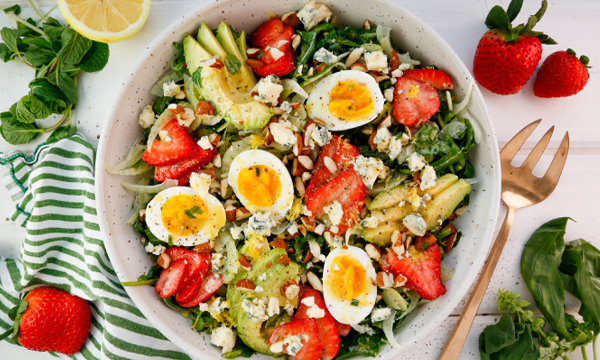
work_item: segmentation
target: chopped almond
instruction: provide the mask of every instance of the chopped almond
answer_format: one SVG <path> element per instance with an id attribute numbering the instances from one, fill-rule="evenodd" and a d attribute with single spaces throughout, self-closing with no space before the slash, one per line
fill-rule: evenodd
<path id="1" fill-rule="evenodd" d="M 282 255 L 277 261 L 278 263 L 286 266 L 289 265 L 291 260 L 290 259 L 287 255 Z"/>
<path id="2" fill-rule="evenodd" d="M 241 289 L 248 290 L 253 290 L 255 289 L 255 285 L 251 280 L 247 279 L 241 279 L 236 283 L 236 287 Z"/>
<path id="3" fill-rule="evenodd" d="M 238 260 L 238 261 L 243 268 L 248 271 L 252 269 L 252 265 L 250 261 L 242 254 L 240 254 Z"/>
<path id="4" fill-rule="evenodd" d="M 157 265 L 162 268 L 165 269 L 166 269 L 170 266 L 171 260 L 168 254 L 167 254 L 163 252 L 163 253 L 160 254 L 157 259 Z"/>
<path id="5" fill-rule="evenodd" d="M 206 101 L 199 101 L 196 107 L 195 114 L 199 116 L 214 116 L 214 108 L 212 104 L 210 102 Z"/>
<path id="6" fill-rule="evenodd" d="M 265 64 L 262 62 L 258 60 L 254 59 L 247 59 L 245 61 L 247 65 L 254 69 L 260 67 L 264 66 Z"/>

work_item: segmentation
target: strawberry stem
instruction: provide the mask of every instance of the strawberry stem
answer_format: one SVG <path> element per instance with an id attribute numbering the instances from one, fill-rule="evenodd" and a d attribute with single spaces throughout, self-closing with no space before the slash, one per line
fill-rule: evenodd
<path id="1" fill-rule="evenodd" d="M 501 7 L 497 5 L 492 8 L 486 18 L 485 23 L 488 28 L 492 30 L 503 30 L 503 36 L 505 41 L 509 43 L 513 43 L 517 42 L 520 36 L 536 37 L 544 44 L 555 44 L 555 41 L 541 32 L 533 31 L 534 26 L 541 20 L 547 9 L 548 5 L 547 0 L 543 0 L 540 9 L 533 15 L 529 16 L 527 23 L 513 27 L 512 23 L 516 18 L 522 7 L 523 0 L 512 0 L 506 11 Z"/>

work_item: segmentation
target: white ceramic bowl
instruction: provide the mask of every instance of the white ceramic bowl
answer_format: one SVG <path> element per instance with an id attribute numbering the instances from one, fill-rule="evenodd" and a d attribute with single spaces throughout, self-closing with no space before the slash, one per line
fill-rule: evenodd
<path id="1" fill-rule="evenodd" d="M 163 32 L 152 42 L 139 60 L 139 65 L 116 99 L 104 126 L 99 146 L 96 173 L 96 189 L 101 229 L 105 239 L 106 248 L 120 281 L 134 281 L 152 265 L 139 241 L 139 234 L 125 224 L 133 199 L 133 194 L 123 189 L 119 184 L 125 178 L 107 174 L 101 164 L 114 164 L 126 154 L 129 146 L 142 132 L 137 120 L 141 106 L 154 100 L 148 91 L 160 76 L 173 56 L 172 41 L 181 41 L 184 32 L 195 34 L 202 20 L 214 28 L 223 19 L 239 30 L 253 31 L 270 13 L 281 14 L 303 7 L 305 0 L 274 1 L 223 0 L 203 5 Z M 400 345 L 409 346 L 423 339 L 447 317 L 467 292 L 484 262 L 484 257 L 492 239 L 499 207 L 500 181 L 500 164 L 496 138 L 480 90 L 475 86 L 469 108 L 476 120 L 481 133 L 480 142 L 469 157 L 476 169 L 478 183 L 474 185 L 468 212 L 455 223 L 465 233 L 459 245 L 444 259 L 444 267 L 456 269 L 454 277 L 446 283 L 447 294 L 423 307 L 411 323 L 395 335 Z M 375 23 L 392 27 L 392 41 L 425 64 L 435 64 L 453 78 L 458 99 L 462 98 L 473 79 L 466 67 L 446 42 L 427 25 L 399 6 L 383 0 L 349 0 L 341 1 L 325 0 L 339 23 L 360 27 L 366 18 Z M 127 288 L 128 293 L 144 315 L 168 338 L 194 358 L 220 358 L 220 350 L 209 344 L 209 337 L 192 330 L 188 319 L 183 318 L 179 313 L 166 307 L 151 286 Z M 388 346 L 379 354 L 382 359 L 398 358 L 399 352 Z"/>

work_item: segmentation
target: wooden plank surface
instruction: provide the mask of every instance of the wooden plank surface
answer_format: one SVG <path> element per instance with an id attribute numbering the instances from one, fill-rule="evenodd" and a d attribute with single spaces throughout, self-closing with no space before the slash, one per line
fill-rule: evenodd
<path id="1" fill-rule="evenodd" d="M 495 296 L 499 288 L 503 288 L 527 295 L 518 267 L 522 247 L 533 231 L 544 222 L 559 216 L 569 216 L 578 222 L 569 224 L 566 239 L 584 238 L 600 247 L 600 236 L 596 230 L 599 215 L 596 204 L 600 204 L 600 188 L 597 180 L 600 176 L 600 103 L 596 98 L 600 91 L 599 68 L 596 61 L 600 61 L 600 33 L 597 21 L 600 16 L 600 2 L 593 0 L 556 0 L 551 2 L 544 18 L 537 27 L 558 41 L 558 46 L 544 46 L 543 58 L 555 51 L 571 48 L 590 57 L 593 66 L 590 70 L 591 79 L 585 90 L 576 96 L 562 99 L 538 99 L 532 95 L 533 80 L 517 95 L 499 96 L 482 89 L 501 147 L 520 129 L 535 119 L 542 118 L 543 122 L 525 146 L 526 153 L 550 126 L 556 126 L 555 134 L 540 164 L 539 174 L 545 169 L 565 131 L 570 131 L 571 151 L 561 182 L 553 195 L 541 205 L 518 211 L 510 238 L 482 305 L 461 359 L 479 359 L 477 339 L 482 329 L 498 317 Z M 106 111 L 114 99 L 115 90 L 125 82 L 135 64 L 139 54 L 160 31 L 198 5 L 198 1 L 186 0 L 154 0 L 149 18 L 144 28 L 135 37 L 110 46 L 111 55 L 108 65 L 101 73 L 81 75 L 79 84 L 80 100 L 74 117 L 80 131 L 96 146 Z M 427 0 L 421 1 L 395 0 L 421 18 L 441 34 L 470 69 L 477 42 L 486 29 L 483 22 L 489 9 L 496 4 L 506 7 L 510 0 Z M 20 64 L 12 63 L 0 63 L 0 110 L 6 109 L 25 93 L 33 72 Z M 436 359 L 452 329 L 466 299 L 443 324 L 443 325 L 424 342 L 402 352 L 401 359 Z M 8 221 L 12 207 L 2 206 L 0 210 L 0 256 L 16 257 L 24 231 Z M 1 341 L 0 352 L 10 359 L 51 359 L 48 354 L 32 353 Z M 523 21 L 539 7 L 539 1 L 525 1 L 521 15 L 517 20 Z M 5 204 L 10 204 L 6 190 L 0 186 L 0 200 Z M 56 2 L 49 0 L 36 1 L 47 10 Z M 6 152 L 15 148 L 0 140 L 0 151 Z M 0 14 L 0 27 L 12 24 L 6 16 Z M 31 151 L 35 144 L 18 147 L 24 151 Z M 567 305 L 572 311 L 576 304 L 571 298 Z M 581 359 L 581 354 L 574 354 L 570 359 Z M 30 15 L 32 10 L 25 8 L 23 14 Z M 0 0 L 2 6 L 14 3 Z M 516 161 L 523 161 L 524 155 L 518 155 Z M 27 1 L 19 0 L 23 5 L 27 8 Z M 54 16 L 61 18 L 56 10 Z M 502 210 L 500 224 L 504 215 Z"/>

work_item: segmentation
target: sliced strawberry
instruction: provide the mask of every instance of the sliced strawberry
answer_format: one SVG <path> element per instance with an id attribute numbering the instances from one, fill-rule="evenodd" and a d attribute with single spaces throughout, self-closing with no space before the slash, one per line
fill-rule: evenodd
<path id="1" fill-rule="evenodd" d="M 335 320 L 335 324 L 338 331 L 339 336 L 342 337 L 347 336 L 349 333 L 351 329 L 351 326 L 347 324 L 343 324 Z"/>
<path id="2" fill-rule="evenodd" d="M 187 308 L 198 306 L 201 303 L 209 299 L 224 283 L 223 276 L 209 272 L 204 278 L 201 284 L 198 292 L 193 299 L 188 302 L 178 304 L 182 307 Z"/>
<path id="3" fill-rule="evenodd" d="M 320 318 L 314 318 L 318 327 L 318 332 L 323 348 L 323 352 L 322 359 L 327 360 L 331 360 L 337 355 L 340 344 L 340 340 L 335 320 L 327 309 L 324 301 L 319 292 L 313 289 L 309 289 L 305 291 L 300 299 L 300 305 L 293 319 L 307 319 L 311 318 L 307 313 L 309 307 L 301 301 L 307 298 L 313 297 L 315 305 L 325 312 L 324 316 Z"/>
<path id="4" fill-rule="evenodd" d="M 313 217 L 320 218 L 324 213 L 324 207 L 330 204 L 334 201 L 338 201 L 341 205 L 344 212 L 341 222 L 338 226 L 338 231 L 331 234 L 338 235 L 344 233 L 347 229 L 353 225 L 359 214 L 363 206 L 366 189 L 362 179 L 353 169 L 348 169 L 343 172 L 330 181 L 320 187 L 310 195 L 306 194 L 306 206 L 312 213 Z"/>
<path id="5" fill-rule="evenodd" d="M 437 90 L 451 90 L 454 88 L 454 84 L 448 75 L 441 71 L 436 69 L 413 69 L 411 70 L 407 70 L 404 72 L 403 77 L 422 82 L 429 84 Z"/>
<path id="6" fill-rule="evenodd" d="M 429 120 L 437 111 L 440 105 L 439 97 L 436 90 L 429 84 L 403 77 L 397 79 L 394 92 L 394 100 L 392 106 L 393 115 L 399 123 L 409 126 L 419 126 Z"/>
<path id="7" fill-rule="evenodd" d="M 155 286 L 155 290 L 161 294 L 158 295 L 162 298 L 166 298 L 174 295 L 177 291 L 182 281 L 187 266 L 184 260 L 180 260 L 173 262 L 167 269 L 163 269 Z"/>
<path id="8" fill-rule="evenodd" d="M 193 157 L 200 148 L 196 142 L 189 135 L 184 127 L 179 124 L 177 119 L 175 118 L 165 124 L 160 131 L 166 131 L 167 135 L 162 139 L 155 139 L 152 144 L 151 151 L 146 150 L 142 156 L 143 160 L 150 165 L 155 166 L 160 166 L 174 164 L 186 159 Z"/>
<path id="9" fill-rule="evenodd" d="M 176 179 L 180 180 L 179 185 L 185 185 L 189 180 L 190 173 L 197 170 L 201 167 L 209 163 L 215 156 L 217 152 L 215 147 L 207 150 L 203 149 L 198 146 L 198 149 L 192 152 L 193 158 L 185 159 L 177 163 L 169 165 L 157 166 L 155 169 L 154 179 L 159 182 L 163 182 L 167 179 Z"/>
<path id="10" fill-rule="evenodd" d="M 269 75 L 279 76 L 283 76 L 288 74 L 294 70 L 295 65 L 294 53 L 290 46 L 285 52 L 283 56 L 276 61 L 275 62 L 254 68 L 253 69 L 256 74 L 262 77 L 265 77 Z"/>
<path id="11" fill-rule="evenodd" d="M 396 253 L 392 251 L 388 251 L 386 259 L 395 277 L 401 274 L 406 277 L 407 281 L 404 287 L 417 292 L 424 300 L 433 300 L 446 293 L 446 289 L 440 278 L 441 274 L 441 251 L 437 243 L 432 243 L 426 250 L 422 251 L 417 250 L 414 246 L 410 246 L 408 250 L 410 255 L 408 258 L 399 258 Z"/>
<path id="12" fill-rule="evenodd" d="M 283 51 L 283 49 L 278 46 L 279 40 L 288 40 L 288 45 L 293 35 L 293 27 L 283 24 L 282 20 L 278 18 L 273 18 L 261 24 L 250 36 L 250 41 L 256 46 L 260 47 L 271 46 L 275 46 L 279 48 Z"/>
<path id="13" fill-rule="evenodd" d="M 183 260 L 187 264 L 187 269 L 184 275 L 183 282 L 184 283 L 197 276 L 205 277 L 211 267 L 211 259 L 210 254 L 204 253 L 199 253 L 179 247 L 170 247 L 164 252 L 170 257 L 171 261 Z"/>
<path id="14" fill-rule="evenodd" d="M 297 319 L 275 328 L 267 342 L 271 345 L 290 336 L 303 336 L 307 338 L 302 341 L 303 345 L 301 349 L 294 354 L 288 349 L 287 345 L 284 345 L 283 352 L 294 357 L 299 360 L 318 360 L 322 357 L 323 348 L 319 336 L 318 327 L 315 319 Z"/>

